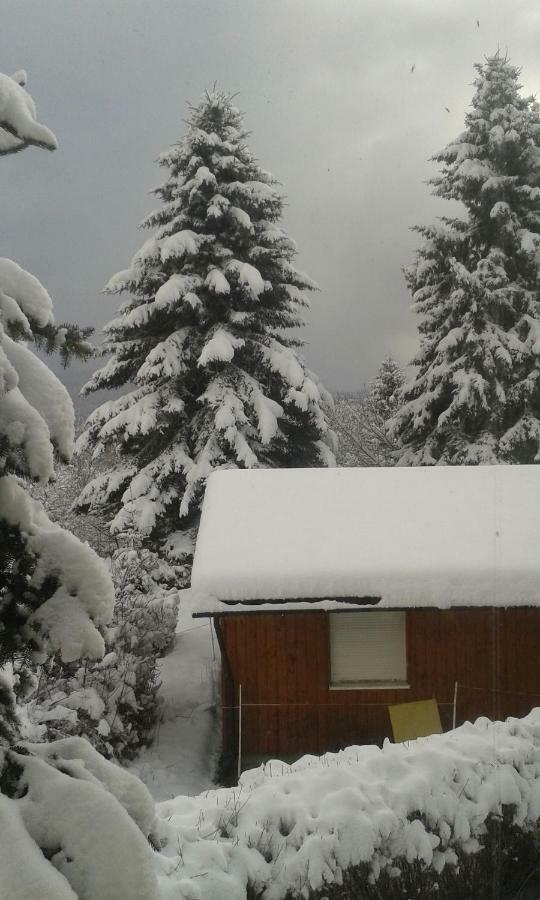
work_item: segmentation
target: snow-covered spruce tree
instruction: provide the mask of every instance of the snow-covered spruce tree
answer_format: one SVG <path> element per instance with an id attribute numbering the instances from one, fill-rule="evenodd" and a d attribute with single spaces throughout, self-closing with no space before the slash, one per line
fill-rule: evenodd
<path id="1" fill-rule="evenodd" d="M 387 355 L 383 360 L 375 377 L 369 385 L 368 398 L 373 411 L 382 423 L 386 423 L 399 407 L 401 392 L 404 382 L 404 377 L 401 368 L 391 355 Z"/>
<path id="2" fill-rule="evenodd" d="M 389 421 L 398 408 L 404 379 L 400 366 L 388 355 L 383 361 L 376 376 L 362 392 L 355 396 L 342 396 L 337 398 L 331 416 L 331 423 L 338 437 L 337 465 L 350 466 L 380 466 L 393 465 L 395 458 L 396 444 L 388 428 Z"/>
<path id="3" fill-rule="evenodd" d="M 434 158 L 441 164 L 441 175 L 433 180 L 436 195 L 461 202 L 467 212 L 465 218 L 445 218 L 436 226 L 418 228 L 425 240 L 406 276 L 420 320 L 420 349 L 413 362 L 418 368 L 415 378 L 403 391 L 404 402 L 391 426 L 401 448 L 400 463 L 410 465 L 503 463 L 530 463 L 540 461 L 540 294 L 538 248 L 540 241 L 540 113 L 535 99 L 520 94 L 519 71 L 498 53 L 476 67 L 475 94 L 466 119 L 466 130 Z"/>
<path id="4" fill-rule="evenodd" d="M 66 355 L 82 343 L 79 330 L 58 328 L 53 321 L 51 299 L 41 284 L 10 259 L 0 259 L 0 886 L 0 900 L 110 900 L 153 900 L 158 893 L 147 839 L 154 820 L 153 802 L 141 782 L 101 758 L 84 739 L 72 739 L 37 745 L 16 743 L 20 727 L 15 696 L 27 660 L 43 660 L 55 652 L 65 660 L 101 656 L 104 648 L 100 627 L 110 620 L 114 598 L 111 580 L 103 563 L 89 547 L 49 520 L 42 506 L 28 495 L 17 476 L 46 480 L 54 476 L 54 449 L 67 458 L 71 451 L 74 414 L 69 396 L 59 381 L 30 349 L 31 342 L 61 345 Z M 33 100 L 23 87 L 27 77 L 22 71 L 11 77 L 0 74 L 0 154 L 17 153 L 31 145 L 56 149 L 54 134 L 36 121 Z"/>
<path id="5" fill-rule="evenodd" d="M 29 343 L 61 346 L 65 356 L 81 347 L 81 335 L 78 329 L 55 326 L 51 299 L 38 280 L 9 259 L 0 259 L 0 619 L 0 666 L 16 662 L 20 673 L 24 658 L 41 658 L 58 651 L 65 659 L 75 659 L 83 655 L 98 657 L 103 653 L 103 639 L 97 627 L 106 623 L 112 613 L 113 593 L 110 577 L 96 555 L 70 534 L 50 522 L 41 505 L 31 499 L 15 476 L 27 476 L 44 482 L 54 477 L 54 449 L 66 459 L 71 452 L 73 439 L 73 407 L 65 388 L 30 348 Z M 18 152 L 33 142 L 53 150 L 57 144 L 51 132 L 34 121 L 35 108 L 23 86 L 24 72 L 12 77 L 0 76 L 0 145 L 3 154 Z M 16 721 L 10 723 L 16 732 Z"/>
<path id="6" fill-rule="evenodd" d="M 115 319 L 106 326 L 105 351 L 112 356 L 85 387 L 88 391 L 134 384 L 128 394 L 102 405 L 89 417 L 81 444 L 97 452 L 113 444 L 119 460 L 115 468 L 89 484 L 79 498 L 80 509 L 105 508 L 112 512 L 112 530 L 136 529 L 156 548 L 163 545 L 172 558 L 181 557 L 189 545 L 185 537 L 196 525 L 205 481 L 211 470 L 219 466 L 262 467 L 315 466 L 333 464 L 332 442 L 323 406 L 331 400 L 297 353 L 299 340 L 286 334 L 303 324 L 304 292 L 315 284 L 294 268 L 295 246 L 279 225 L 284 203 L 273 177 L 261 169 L 247 146 L 241 114 L 226 94 L 216 91 L 206 94 L 192 113 L 186 137 L 160 157 L 160 164 L 170 171 L 164 184 L 156 190 L 163 204 L 142 223 L 155 231 L 134 257 L 129 269 L 113 276 L 105 291 L 130 293 Z"/>

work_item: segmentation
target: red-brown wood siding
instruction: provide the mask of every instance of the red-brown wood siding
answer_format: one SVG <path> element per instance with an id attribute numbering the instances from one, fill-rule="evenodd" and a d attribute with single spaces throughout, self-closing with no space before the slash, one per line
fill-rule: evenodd
<path id="1" fill-rule="evenodd" d="M 424 610 L 407 611 L 407 662 L 409 690 L 329 690 L 329 622 L 327 613 L 267 613 L 220 617 L 223 643 L 231 668 L 236 698 L 239 684 L 243 684 L 242 742 L 244 754 L 277 755 L 320 753 L 353 744 L 378 743 L 391 735 L 388 704 L 435 697 L 439 703 L 443 728 L 451 728 L 454 685 L 458 681 L 457 724 L 484 715 L 493 718 L 525 715 L 534 705 L 540 705 L 540 610 L 534 609 L 492 609 Z"/>

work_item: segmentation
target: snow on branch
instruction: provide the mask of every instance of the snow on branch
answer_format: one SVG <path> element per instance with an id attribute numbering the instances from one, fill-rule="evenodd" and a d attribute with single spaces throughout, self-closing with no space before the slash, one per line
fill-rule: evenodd
<path id="1" fill-rule="evenodd" d="M 0 156 L 18 152 L 29 146 L 34 146 L 50 150 L 57 150 L 58 142 L 52 131 L 45 126 L 37 122 L 35 104 L 31 96 L 23 87 L 26 82 L 26 72 L 20 71 L 11 76 L 0 73 Z"/>
<path id="2" fill-rule="evenodd" d="M 38 326 L 42 327 L 53 323 L 53 306 L 51 298 L 46 290 L 36 277 L 22 268 L 11 259 L 0 258 L 0 291 L 9 297 L 20 308 L 20 312 Z"/>
<path id="3" fill-rule="evenodd" d="M 32 639 L 41 657 L 58 651 L 66 662 L 85 656 L 100 658 L 104 649 L 103 639 L 97 627 L 108 623 L 112 615 L 114 595 L 111 579 L 105 565 L 88 545 L 82 544 L 75 536 L 49 520 L 41 504 L 31 499 L 21 486 L 8 476 L 0 479 L 0 506 L 3 520 L 10 526 L 19 530 L 24 536 L 27 549 L 36 561 L 29 588 L 39 589 L 49 578 L 57 583 L 56 590 L 26 619 L 27 638 Z"/>

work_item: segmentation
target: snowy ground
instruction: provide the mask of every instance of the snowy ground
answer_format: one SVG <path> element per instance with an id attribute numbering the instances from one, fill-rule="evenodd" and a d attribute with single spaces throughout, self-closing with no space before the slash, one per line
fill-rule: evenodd
<path id="1" fill-rule="evenodd" d="M 186 591 L 181 604 L 174 649 L 160 663 L 162 682 L 160 693 L 164 703 L 162 719 L 157 729 L 153 745 L 141 753 L 130 768 L 146 785 L 157 802 L 167 800 L 180 795 L 196 795 L 215 786 L 212 780 L 220 744 L 218 701 L 219 648 L 209 621 L 193 620 L 191 616 L 191 604 Z"/>

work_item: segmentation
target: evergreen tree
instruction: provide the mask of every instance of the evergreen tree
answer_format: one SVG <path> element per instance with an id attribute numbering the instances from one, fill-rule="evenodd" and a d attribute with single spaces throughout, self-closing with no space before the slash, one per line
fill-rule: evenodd
<path id="1" fill-rule="evenodd" d="M 404 382 L 403 372 L 398 364 L 389 354 L 383 359 L 376 376 L 370 384 L 368 395 L 368 399 L 371 406 L 381 423 L 386 424 L 390 418 L 396 411 L 399 405 L 401 392 Z"/>
<path id="2" fill-rule="evenodd" d="M 76 896 L 104 900 L 111 897 L 156 900 L 158 891 L 148 839 L 156 812 L 147 790 L 135 777 L 106 761 L 81 737 L 40 744 L 20 744 L 22 724 L 15 698 L 31 680 L 24 663 L 43 661 L 57 653 L 65 662 L 102 656 L 104 647 L 101 629 L 110 619 L 114 601 L 112 582 L 105 565 L 89 547 L 49 519 L 42 505 L 28 495 L 17 476 L 46 481 L 54 477 L 54 451 L 66 459 L 72 450 L 74 412 L 67 390 L 31 349 L 32 344 L 59 347 L 66 359 L 73 350 L 88 352 L 79 329 L 58 327 L 53 320 L 51 299 L 39 281 L 10 260 L 0 259 L 0 806 L 1 852 L 0 895 L 6 898 L 73 900 Z M 54 134 L 37 122 L 34 102 L 24 88 L 25 72 L 11 77 L 0 74 L 0 156 L 19 152 L 30 146 L 56 149 Z M 123 860 L 122 865 L 110 867 L 110 858 Z"/>
<path id="3" fill-rule="evenodd" d="M 405 274 L 420 321 L 420 349 L 413 363 L 418 367 L 416 377 L 403 391 L 403 404 L 391 426 L 400 443 L 400 464 L 414 465 L 495 463 L 500 462 L 528 463 L 540 461 L 540 308 L 538 248 L 540 241 L 540 114 L 535 99 L 520 94 L 519 70 L 498 53 L 476 67 L 475 94 L 466 119 L 466 130 L 434 159 L 441 164 L 441 174 L 433 180 L 436 195 L 463 203 L 466 218 L 443 218 L 438 225 L 418 229 L 425 239 L 414 264 Z"/>
<path id="4" fill-rule="evenodd" d="M 25 683 L 31 680 L 25 664 L 58 651 L 67 660 L 86 655 L 98 657 L 103 651 L 103 639 L 96 626 L 105 623 L 112 613 L 113 593 L 110 576 L 95 554 L 70 534 L 50 522 L 41 505 L 32 500 L 14 476 L 25 476 L 45 482 L 54 476 L 54 448 L 65 459 L 71 454 L 73 435 L 73 406 L 64 387 L 30 348 L 31 343 L 49 350 L 60 348 L 66 360 L 71 352 L 89 353 L 83 334 L 76 327 L 58 327 L 53 320 L 51 299 L 38 280 L 9 259 L 0 259 L 0 667 L 5 669 L 0 681 L 0 742 L 14 740 L 18 727 L 13 687 L 24 693 Z M 35 107 L 29 94 L 24 90 L 25 72 L 19 72 L 13 77 L 0 75 L 0 146 L 2 155 L 18 152 L 31 145 L 56 149 L 54 134 L 35 120 Z"/>
<path id="5" fill-rule="evenodd" d="M 49 519 L 42 505 L 28 495 L 17 476 L 46 481 L 54 477 L 54 455 L 69 457 L 72 447 L 74 412 L 67 390 L 31 349 L 32 344 L 59 347 L 66 359 L 71 351 L 89 352 L 80 330 L 55 325 L 50 297 L 38 280 L 9 259 L 0 259 L 0 821 L 2 848 L 0 895 L 11 898 L 69 900 L 84 896 L 102 900 L 111 897 L 156 900 L 158 891 L 148 839 L 155 816 L 153 801 L 140 781 L 105 760 L 83 738 L 68 738 L 51 743 L 25 744 L 18 742 L 23 725 L 14 696 L 25 688 L 21 681 L 27 660 L 42 661 L 57 653 L 65 662 L 102 656 L 104 647 L 101 629 L 111 618 L 114 597 L 111 579 L 104 563 L 87 545 Z M 37 122 L 34 101 L 24 88 L 26 74 L 0 75 L 0 156 L 35 146 L 55 150 L 57 141 L 50 130 Z M 110 858 L 123 859 L 123 865 L 110 868 Z"/>
<path id="6" fill-rule="evenodd" d="M 105 351 L 111 358 L 90 380 L 86 391 L 134 385 L 128 393 L 99 407 L 88 419 L 81 444 L 99 453 L 108 446 L 115 447 L 118 463 L 105 475 L 91 482 L 79 497 L 79 508 L 92 510 L 104 508 L 113 515 L 112 530 L 136 529 L 156 549 L 165 541 L 166 551 L 178 559 L 187 548 L 186 533 L 196 525 L 205 479 L 218 466 L 314 466 L 333 463 L 332 438 L 323 408 L 329 397 L 297 353 L 298 338 L 284 335 L 303 324 L 301 312 L 307 304 L 303 291 L 314 289 L 314 283 L 294 268 L 295 246 L 279 225 L 283 204 L 273 177 L 261 169 L 248 148 L 241 115 L 228 95 L 214 90 L 193 109 L 186 137 L 160 157 L 160 164 L 170 171 L 163 185 L 155 191 L 163 203 L 142 225 L 155 230 L 133 259 L 129 269 L 114 276 L 105 290 L 113 293 L 128 291 L 130 296 L 106 328 Z"/>

